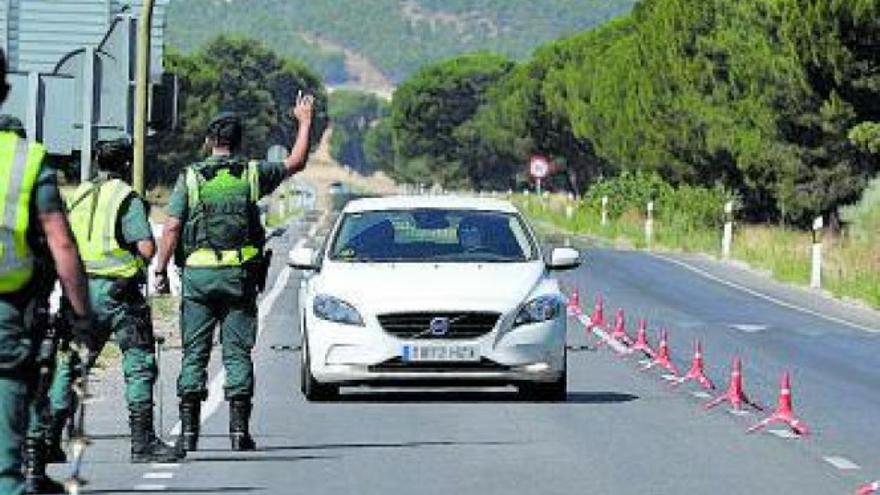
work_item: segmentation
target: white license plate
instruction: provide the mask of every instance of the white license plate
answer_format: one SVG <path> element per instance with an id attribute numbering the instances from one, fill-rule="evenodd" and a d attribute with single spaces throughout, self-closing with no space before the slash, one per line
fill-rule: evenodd
<path id="1" fill-rule="evenodd" d="M 401 355 L 404 362 L 475 362 L 480 360 L 480 351 L 479 346 L 472 345 L 408 344 L 403 346 Z"/>

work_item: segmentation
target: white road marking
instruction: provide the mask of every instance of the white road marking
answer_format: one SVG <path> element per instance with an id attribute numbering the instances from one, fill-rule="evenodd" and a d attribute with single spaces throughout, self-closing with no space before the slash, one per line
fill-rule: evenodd
<path id="1" fill-rule="evenodd" d="M 174 473 L 170 472 L 148 472 L 143 475 L 143 479 L 149 479 L 156 480 L 161 479 L 165 480 L 174 478 Z"/>
<path id="2" fill-rule="evenodd" d="M 159 484 L 140 484 L 133 487 L 134 491 L 163 491 L 167 490 L 167 486 Z"/>
<path id="3" fill-rule="evenodd" d="M 672 382 L 676 382 L 683 383 L 683 379 L 675 375 L 671 374 L 663 374 L 662 377 L 665 380 Z"/>
<path id="4" fill-rule="evenodd" d="M 150 467 L 154 470 L 174 470 L 179 469 L 181 465 L 178 463 L 152 463 Z"/>
<path id="5" fill-rule="evenodd" d="M 769 328 L 767 325 L 753 324 L 733 324 L 728 326 L 732 328 L 746 333 L 756 333 L 767 330 Z"/>
<path id="6" fill-rule="evenodd" d="M 593 333 L 607 344 L 611 348 L 615 351 L 621 354 L 630 354 L 631 350 L 620 342 L 612 337 L 605 331 L 601 328 L 593 325 L 589 317 L 585 315 L 580 315 L 577 319 Z"/>
<path id="7" fill-rule="evenodd" d="M 862 468 L 859 465 L 848 459 L 840 456 L 825 456 L 824 460 L 839 470 L 858 470 Z"/>
<path id="8" fill-rule="evenodd" d="M 700 399 L 711 399 L 713 396 L 707 392 L 703 391 L 694 391 L 690 394 L 694 397 Z"/>
<path id="9" fill-rule="evenodd" d="M 743 417 L 748 416 L 752 414 L 751 411 L 743 409 L 729 409 L 728 412 L 733 415 L 736 416 Z"/>
<path id="10" fill-rule="evenodd" d="M 679 266 L 721 284 L 746 293 L 755 297 L 785 308 L 813 316 L 830 322 L 873 333 L 880 333 L 880 329 L 866 326 L 839 318 L 783 301 L 774 297 L 733 282 L 726 280 L 688 263 L 655 253 L 645 253 L 650 256 Z"/>
<path id="11" fill-rule="evenodd" d="M 787 429 L 769 429 L 768 432 L 769 433 L 783 439 L 796 439 L 801 437 L 799 435 Z"/>

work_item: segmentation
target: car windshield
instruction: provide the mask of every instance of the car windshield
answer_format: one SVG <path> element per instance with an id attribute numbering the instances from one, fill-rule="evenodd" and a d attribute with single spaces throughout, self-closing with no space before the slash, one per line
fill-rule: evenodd
<path id="1" fill-rule="evenodd" d="M 454 209 L 416 209 L 360 212 L 346 214 L 337 232 L 330 254 L 332 260 L 346 262 L 522 262 L 534 260 L 537 255 L 537 250 L 521 218 L 515 214 L 496 212 Z"/>

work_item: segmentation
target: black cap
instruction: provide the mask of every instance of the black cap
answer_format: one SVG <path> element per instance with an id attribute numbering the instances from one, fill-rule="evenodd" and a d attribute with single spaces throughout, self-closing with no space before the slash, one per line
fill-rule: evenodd
<path id="1" fill-rule="evenodd" d="M 208 125 L 208 132 L 210 137 L 215 141 L 216 145 L 223 146 L 237 147 L 240 144 L 242 136 L 242 122 L 240 117 L 237 113 L 229 111 L 224 111 L 217 114 Z"/>
<path id="2" fill-rule="evenodd" d="M 12 132 L 17 134 L 22 137 L 25 137 L 25 129 L 21 120 L 14 116 L 7 114 L 3 114 L 5 115 L 0 115 L 0 131 L 5 132 Z"/>
<path id="3" fill-rule="evenodd" d="M 126 136 L 120 136 L 118 137 L 99 140 L 94 146 L 95 157 L 98 163 L 99 168 L 110 171 L 121 171 L 121 168 L 130 163 L 133 158 L 132 141 Z"/>

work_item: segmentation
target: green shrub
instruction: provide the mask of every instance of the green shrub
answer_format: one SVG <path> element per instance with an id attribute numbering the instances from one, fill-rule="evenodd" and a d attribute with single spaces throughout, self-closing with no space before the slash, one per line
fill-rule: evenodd
<path id="1" fill-rule="evenodd" d="M 876 243 L 880 238 L 880 176 L 871 181 L 869 185 L 863 193 L 861 200 L 855 205 L 842 208 L 840 212 L 842 219 L 850 225 L 850 231 L 854 240 L 863 243 Z"/>

